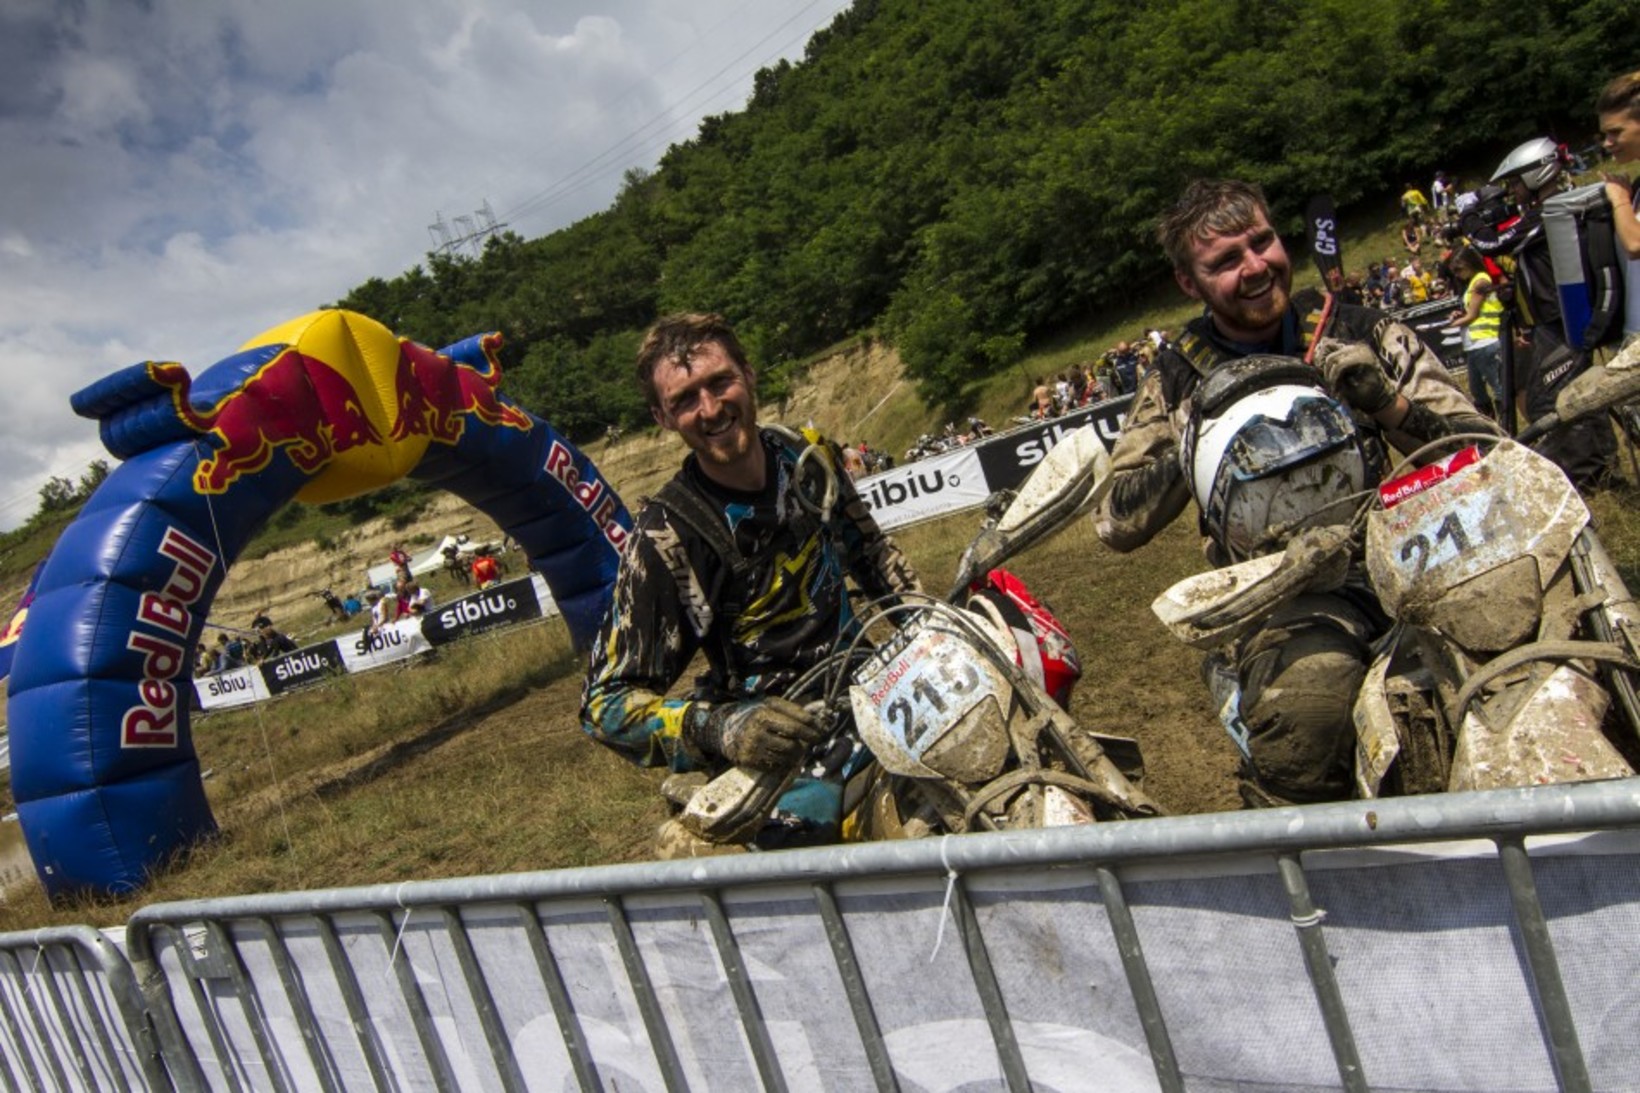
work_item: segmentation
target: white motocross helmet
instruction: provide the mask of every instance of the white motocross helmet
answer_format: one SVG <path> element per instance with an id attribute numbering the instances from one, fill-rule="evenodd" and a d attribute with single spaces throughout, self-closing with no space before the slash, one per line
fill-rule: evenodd
<path id="1" fill-rule="evenodd" d="M 1203 530 L 1233 562 L 1273 552 L 1302 528 L 1348 523 L 1363 491 L 1377 484 L 1382 475 L 1382 453 L 1375 440 L 1364 435 L 1347 408 L 1326 392 L 1317 369 L 1292 357 L 1256 356 L 1219 364 L 1199 385 L 1179 456 L 1202 517 Z"/>
<path id="2" fill-rule="evenodd" d="M 1523 143 L 1510 152 L 1500 164 L 1490 180 L 1495 183 L 1511 177 L 1518 177 L 1527 189 L 1535 193 L 1560 176 L 1562 168 L 1556 144 L 1548 138 L 1541 137 Z"/>

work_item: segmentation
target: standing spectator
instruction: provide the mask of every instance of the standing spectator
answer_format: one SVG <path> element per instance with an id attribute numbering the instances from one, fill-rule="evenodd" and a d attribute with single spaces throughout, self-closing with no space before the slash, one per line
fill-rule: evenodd
<path id="1" fill-rule="evenodd" d="M 1462 329 L 1470 395 L 1479 410 L 1495 420 L 1503 403 L 1502 382 L 1502 349 L 1500 331 L 1503 309 L 1491 277 L 1486 271 L 1478 253 L 1471 247 L 1465 246 L 1453 253 L 1448 264 L 1456 280 L 1463 285 L 1462 309 L 1454 312 L 1449 325 Z"/>
<path id="2" fill-rule="evenodd" d="M 270 622 L 259 629 L 259 655 L 258 660 L 295 651 L 297 647 L 294 641 L 287 635 L 275 628 Z"/>
<path id="3" fill-rule="evenodd" d="M 1532 354 L 1517 354 L 1517 385 L 1528 421 L 1552 412 L 1560 390 L 1592 365 L 1591 354 L 1573 349 L 1565 341 L 1559 295 L 1542 220 L 1542 202 L 1564 189 L 1567 183 L 1554 141 L 1540 137 L 1518 146 L 1507 155 L 1494 174 L 1493 182 L 1505 184 L 1522 214 L 1503 229 L 1481 227 L 1472 234 L 1472 242 L 1481 254 L 1509 254 L 1514 258 L 1518 280 L 1516 297 L 1527 305 L 1523 317 L 1531 320 Z M 1609 419 L 1603 415 L 1591 415 L 1553 431 L 1535 444 L 1536 451 L 1557 463 L 1580 490 L 1606 486 L 1614 469 L 1617 446 Z M 1530 360 L 1522 375 L 1521 359 Z"/>
<path id="4" fill-rule="evenodd" d="M 864 476 L 866 472 L 865 462 L 862 454 L 857 447 L 845 444 L 840 448 L 843 467 L 851 480 L 857 480 Z"/>
<path id="5" fill-rule="evenodd" d="M 1421 241 L 1429 210 L 1429 201 L 1413 182 L 1407 182 L 1400 199 L 1402 209 L 1408 221 L 1413 226 Z"/>
<path id="6" fill-rule="evenodd" d="M 1454 195 L 1454 188 L 1443 171 L 1436 171 L 1431 189 L 1431 196 L 1436 220 L 1443 224 L 1450 222 L 1454 217 L 1453 201 Z"/>
<path id="7" fill-rule="evenodd" d="M 480 547 L 478 552 L 472 564 L 472 577 L 477 588 L 484 589 L 496 583 L 500 577 L 500 571 L 499 566 L 488 547 Z"/>
<path id="8" fill-rule="evenodd" d="M 1616 77 L 1602 90 L 1596 104 L 1603 147 L 1616 163 L 1633 163 L 1640 159 L 1640 70 Z M 1640 259 L 1640 222 L 1633 207 L 1633 183 L 1610 172 L 1603 174 L 1606 193 L 1613 207 L 1615 232 L 1624 251 L 1632 259 Z"/>
<path id="9" fill-rule="evenodd" d="M 368 633 L 377 633 L 391 624 L 394 619 L 395 601 L 384 596 L 380 589 L 371 588 L 365 596 L 370 609 L 370 622 L 368 626 Z"/>
<path id="10" fill-rule="evenodd" d="M 422 616 L 432 607 L 433 597 L 430 590 L 414 580 L 405 583 L 404 590 L 404 597 L 407 608 L 407 613 L 412 616 Z"/>
<path id="11" fill-rule="evenodd" d="M 390 563 L 395 567 L 396 575 L 396 580 L 408 580 L 411 576 L 409 568 L 411 557 L 403 548 L 402 544 L 394 543 L 391 548 L 388 556 Z"/>

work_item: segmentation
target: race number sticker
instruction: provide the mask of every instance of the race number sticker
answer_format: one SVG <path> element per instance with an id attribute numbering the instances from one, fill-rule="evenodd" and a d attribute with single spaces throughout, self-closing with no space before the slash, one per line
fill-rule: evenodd
<path id="1" fill-rule="evenodd" d="M 982 701 L 1004 689 L 996 669 L 962 637 L 940 628 L 922 627 L 897 651 L 891 647 L 860 670 L 850 691 L 857 721 L 868 745 L 888 769 L 896 773 L 915 774 L 924 772 L 920 760 L 930 747 Z"/>
<path id="2" fill-rule="evenodd" d="M 1403 497 L 1392 508 L 1372 510 L 1368 518 L 1365 561 L 1376 592 L 1391 614 L 1400 619 L 1402 605 L 1431 605 L 1453 587 L 1520 557 L 1537 557 L 1540 573 L 1553 573 L 1588 518 L 1587 510 L 1559 468 L 1527 448 L 1504 441 L 1483 459 Z"/>

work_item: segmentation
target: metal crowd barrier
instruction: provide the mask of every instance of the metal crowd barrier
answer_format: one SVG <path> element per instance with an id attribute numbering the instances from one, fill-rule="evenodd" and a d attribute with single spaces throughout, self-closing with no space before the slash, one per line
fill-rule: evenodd
<path id="1" fill-rule="evenodd" d="M 99 1090 L 166 1089 L 170 1087 L 160 1051 L 131 967 L 124 956 L 103 934 L 86 925 L 17 932 L 0 936 L 0 1079 L 7 1089 L 59 1090 Z"/>
<path id="2" fill-rule="evenodd" d="M 137 911 L 125 931 L 128 957 L 143 986 L 146 1013 L 132 1013 L 128 978 L 105 972 L 120 1008 L 48 1007 L 4 987 L 6 1082 L 49 1089 L 143 1081 L 183 1089 L 1098 1089 L 1107 1090 L 1630 1089 L 1639 1070 L 1640 780 L 1616 782 L 1181 817 L 1046 830 L 160 904 Z M 59 1033 L 83 1046 L 57 1049 L 54 1077 L 44 1077 L 43 1041 Z M 0 965 L 17 971 L 27 935 L 10 935 Z M 157 1042 L 168 1067 L 138 1066 Z"/>

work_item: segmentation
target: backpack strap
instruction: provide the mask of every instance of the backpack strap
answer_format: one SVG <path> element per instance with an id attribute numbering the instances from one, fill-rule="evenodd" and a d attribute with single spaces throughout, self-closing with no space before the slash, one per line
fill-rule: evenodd
<path id="1" fill-rule="evenodd" d="M 1588 349 L 1621 341 L 1625 299 L 1622 289 L 1622 261 L 1617 250 L 1612 206 L 1604 199 L 1578 217 L 1582 230 L 1581 256 L 1591 300 L 1591 317 L 1582 335 L 1583 347 Z"/>
<path id="2" fill-rule="evenodd" d="M 719 654 L 718 661 L 731 678 L 718 680 L 718 685 L 730 690 L 737 683 L 730 654 L 735 623 L 743 612 L 752 586 L 753 564 L 740 550 L 721 512 L 679 478 L 673 477 L 647 502 L 660 505 L 669 517 L 704 541 L 721 563 L 727 576 L 722 583 L 719 601 L 714 607 L 714 627 Z"/>

